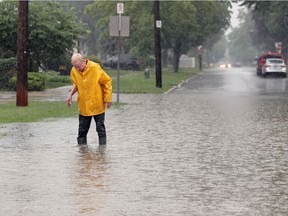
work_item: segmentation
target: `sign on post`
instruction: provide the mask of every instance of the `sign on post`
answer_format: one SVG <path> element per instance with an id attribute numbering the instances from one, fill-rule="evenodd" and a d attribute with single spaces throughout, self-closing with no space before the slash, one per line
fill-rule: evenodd
<path id="1" fill-rule="evenodd" d="M 281 53 L 282 47 L 282 43 L 280 42 L 275 42 L 275 47 L 278 53 Z"/>
<path id="2" fill-rule="evenodd" d="M 203 46 L 201 45 L 200 44 L 197 48 L 198 54 L 201 55 L 203 54 Z"/>
<path id="3" fill-rule="evenodd" d="M 160 20 L 156 20 L 156 28 L 161 28 L 162 26 L 162 21 Z"/>
<path id="4" fill-rule="evenodd" d="M 124 12 L 124 4 L 122 3 L 117 3 L 117 14 L 123 14 Z"/>
<path id="5" fill-rule="evenodd" d="M 112 36 L 118 37 L 119 35 L 119 16 L 110 16 L 109 23 L 109 35 Z M 128 16 L 121 16 L 121 21 L 120 36 L 123 37 L 129 37 L 130 27 L 130 17 Z"/>

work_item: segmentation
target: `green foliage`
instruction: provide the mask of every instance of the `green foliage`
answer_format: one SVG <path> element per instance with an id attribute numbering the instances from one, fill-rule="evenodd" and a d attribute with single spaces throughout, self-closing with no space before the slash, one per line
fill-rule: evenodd
<path id="1" fill-rule="evenodd" d="M 55 88 L 67 85 L 71 85 L 72 84 L 70 76 L 64 75 L 59 75 L 59 73 L 54 71 L 49 71 L 44 73 L 45 77 L 45 88 L 47 89 L 51 88 Z"/>
<path id="2" fill-rule="evenodd" d="M 90 56 L 86 56 L 86 58 L 94 62 L 99 63 L 102 67 L 102 61 L 101 60 L 98 56 L 94 55 L 88 55 Z"/>
<path id="3" fill-rule="evenodd" d="M 12 76 L 16 74 L 17 62 L 16 58 L 11 58 L 7 59 L 0 59 L 0 90 L 5 90 L 10 89 L 9 80 Z"/>
<path id="4" fill-rule="evenodd" d="M 241 18 L 241 22 L 239 26 L 239 27 L 233 29 L 233 31 L 228 35 L 229 41 L 229 55 L 234 62 L 240 62 L 243 64 L 250 64 L 254 61 L 255 57 L 258 53 L 257 48 L 255 47 L 253 42 L 251 38 L 252 31 L 251 30 L 255 28 L 251 19 L 251 14 L 249 14 L 243 11 L 240 11 L 239 15 Z"/>
<path id="5" fill-rule="evenodd" d="M 4 51 L 0 53 L 0 57 L 3 58 L 8 58 L 14 55 L 15 57 L 17 50 L 17 38 L 18 20 L 18 16 L 17 3 L 15 2 L 8 2 L 4 1 L 6 2 L 0 2 L 0 42 L 1 40 L 0 50 Z"/>
<path id="6" fill-rule="evenodd" d="M 230 6 L 229 1 L 208 1 L 204 2 L 192 1 L 161 1 L 160 4 L 162 27 L 161 31 L 162 37 L 162 49 L 172 49 L 174 56 L 174 70 L 178 70 L 179 59 L 182 54 L 186 54 L 189 50 L 202 44 L 214 34 L 222 31 L 228 27 L 230 22 L 230 13 L 228 9 Z M 124 47 L 122 52 L 128 53 L 134 57 L 139 58 L 143 64 L 148 64 L 150 55 L 154 54 L 154 25 L 153 2 L 147 1 L 127 1 L 125 4 L 125 16 L 130 16 L 130 34 L 129 38 L 123 38 Z M 117 41 L 113 38 L 108 37 L 108 29 L 109 16 L 115 13 L 116 2 L 96 1 L 85 8 L 88 14 L 95 14 L 101 17 L 96 25 L 99 31 L 103 30 L 100 36 L 103 44 L 102 49 L 108 50 L 108 54 L 113 55 L 117 46 Z"/>
<path id="7" fill-rule="evenodd" d="M 71 80 L 69 76 L 65 76 L 59 75 L 59 73 L 54 71 L 50 71 L 48 72 L 42 72 L 44 73 L 36 72 L 28 72 L 28 91 L 42 91 L 47 88 L 53 88 L 67 85 L 71 85 Z M 16 90 L 17 80 L 17 78 L 18 77 L 14 76 L 9 79 L 9 89 L 12 90 Z"/>
<path id="8" fill-rule="evenodd" d="M 43 91 L 45 88 L 45 76 L 41 73 L 32 72 L 28 73 L 28 90 L 31 91 Z"/>
<path id="9" fill-rule="evenodd" d="M 51 60 L 58 59 L 66 59 L 67 51 L 72 50 L 79 35 L 87 33 L 87 31 L 82 23 L 77 23 L 76 18 L 75 11 L 68 6 L 64 8 L 63 4 L 53 1 L 42 2 L 34 1 L 30 1 L 29 5 L 29 69 L 34 68 L 36 72 L 40 66 L 44 64 L 44 68 L 49 68 Z M 8 55 L 15 56 L 17 51 L 17 39 L 18 17 L 18 1 L 0 1 L 0 50 L 4 50 L 2 55 Z"/>
<path id="10" fill-rule="evenodd" d="M 45 88 L 45 77 L 43 73 L 33 72 L 29 72 L 28 75 L 28 91 L 43 91 Z M 17 82 L 17 78 L 18 77 L 14 76 L 9 80 L 10 89 L 15 90 L 16 90 Z"/>
<path id="11" fill-rule="evenodd" d="M 67 52 L 67 54 L 59 58 L 59 57 L 52 59 L 47 59 L 46 64 L 46 66 L 42 64 L 42 69 L 46 71 L 47 70 L 59 71 L 60 73 L 60 75 L 68 75 L 70 74 L 70 70 L 72 66 L 71 61 L 71 57 Z"/>
<path id="12" fill-rule="evenodd" d="M 282 53 L 287 56 L 288 50 L 288 40 L 287 36 L 288 30 L 288 18 L 287 14 L 288 8 L 288 1 L 251 1 L 246 0 L 241 4 L 248 7 L 252 16 L 255 26 L 253 30 L 253 35 L 251 35 L 254 43 L 262 52 L 267 51 L 276 51 L 274 42 L 282 42 Z M 266 14 L 269 13 L 269 16 Z"/>

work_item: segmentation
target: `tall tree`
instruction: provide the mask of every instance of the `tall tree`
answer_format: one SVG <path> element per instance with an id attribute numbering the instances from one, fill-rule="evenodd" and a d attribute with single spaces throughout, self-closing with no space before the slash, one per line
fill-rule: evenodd
<path id="1" fill-rule="evenodd" d="M 208 1 L 205 3 L 190 1 L 170 1 L 172 2 L 160 1 L 162 27 L 161 31 L 162 35 L 163 49 L 173 49 L 174 59 L 174 70 L 178 72 L 180 54 L 185 54 L 188 50 L 198 45 L 214 34 L 228 27 L 230 22 L 230 14 L 228 9 L 229 5 L 229 1 L 223 1 L 219 2 L 213 1 Z M 154 25 L 152 7 L 152 2 L 134 1 L 125 2 L 124 10 L 124 14 L 130 17 L 131 26 L 130 31 L 130 37 L 125 39 L 124 48 L 126 51 L 142 57 L 146 56 L 146 58 L 154 52 L 153 43 L 153 29 Z M 97 1 L 87 7 L 86 10 L 92 14 L 101 14 L 102 18 L 97 23 L 98 28 L 103 30 L 102 38 L 105 40 L 111 40 L 110 47 L 113 42 L 108 36 L 108 28 L 107 28 L 110 15 L 115 15 L 116 11 L 116 2 L 102 2 Z"/>
<path id="2" fill-rule="evenodd" d="M 123 16 L 130 16 L 130 34 L 129 38 L 123 38 L 122 48 L 123 52 L 128 53 L 132 56 L 135 57 L 141 58 L 141 62 L 145 65 L 148 60 L 148 56 L 153 53 L 154 46 L 153 41 L 154 41 L 153 34 L 154 36 L 153 15 L 153 6 L 152 2 L 134 1 L 129 1 L 124 3 L 124 12 Z M 116 9 L 117 3 L 112 1 L 105 2 L 101 1 L 98 1 L 91 4 L 86 7 L 86 13 L 97 18 L 96 27 L 100 33 L 99 43 L 102 50 L 105 50 L 106 54 L 111 55 L 115 55 L 117 48 L 117 41 L 115 37 L 109 37 L 109 28 L 108 28 L 110 16 L 117 16 Z"/>
<path id="3" fill-rule="evenodd" d="M 194 5 L 187 1 L 188 2 L 161 2 L 161 15 L 163 22 L 163 39 L 165 48 L 171 48 L 173 51 L 173 61 L 174 71 L 177 72 L 179 67 L 180 55 L 184 54 L 196 44 L 198 34 L 199 30 L 199 26 L 196 21 L 196 9 Z"/>
<path id="4" fill-rule="evenodd" d="M 250 1 L 246 0 L 241 4 L 246 6 L 251 11 L 252 17 L 255 23 L 255 26 L 253 34 L 254 38 L 257 38 L 256 42 L 258 46 L 263 48 L 263 51 L 275 51 L 275 42 L 282 42 L 282 51 L 284 55 L 288 53 L 288 40 L 287 36 L 288 30 L 288 1 Z M 269 11 L 269 16 L 266 15 Z"/>
<path id="5" fill-rule="evenodd" d="M 77 23 L 76 20 L 75 11 L 71 8 L 64 9 L 62 4 L 55 2 L 37 2 L 31 1 L 29 5 L 29 62 L 30 70 L 32 69 L 36 70 L 41 66 L 48 67 L 50 60 L 62 58 L 66 55 L 68 51 L 72 49 L 79 35 L 82 34 L 87 33 L 87 31 L 82 23 Z M 2 50 L 1 56 L 11 57 L 16 55 L 17 47 L 17 17 L 18 15 L 17 2 L 11 1 L 2 1 L 0 4 L 0 50 Z"/>
<path id="6" fill-rule="evenodd" d="M 207 1 L 201 2 L 196 1 L 194 2 L 163 2 L 164 10 L 162 10 L 163 16 L 163 23 L 164 21 L 163 30 L 164 44 L 169 48 L 173 48 L 174 72 L 178 71 L 180 56 L 187 53 L 192 48 L 201 45 L 206 45 L 206 41 L 210 41 L 210 46 L 212 46 L 212 42 L 217 42 L 217 40 L 212 40 L 219 32 L 224 33 L 224 30 L 228 28 L 230 24 L 230 13 L 228 9 L 229 4 L 222 2 L 215 2 Z M 215 38 L 220 39 L 220 36 Z"/>
<path id="7" fill-rule="evenodd" d="M 232 29 L 232 32 L 228 35 L 229 41 L 229 55 L 234 62 L 241 62 L 245 64 L 250 64 L 254 61 L 255 57 L 258 53 L 257 47 L 254 44 L 253 40 L 252 40 L 254 32 L 253 31 L 254 27 L 254 23 L 252 21 L 251 15 L 249 12 L 245 12 L 241 10 L 238 17 L 240 19 L 240 23 L 239 27 Z"/>

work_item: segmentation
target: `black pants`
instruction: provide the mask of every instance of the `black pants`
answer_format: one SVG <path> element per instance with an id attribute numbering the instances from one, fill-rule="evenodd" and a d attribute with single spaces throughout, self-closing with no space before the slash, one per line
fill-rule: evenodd
<path id="1" fill-rule="evenodd" d="M 96 125 L 96 129 L 99 138 L 106 138 L 106 131 L 104 122 L 105 120 L 105 113 L 103 113 L 98 115 L 92 116 L 83 116 L 79 114 L 79 125 L 78 134 L 78 138 L 82 138 L 86 137 L 90 128 L 92 117 L 94 118 Z"/>

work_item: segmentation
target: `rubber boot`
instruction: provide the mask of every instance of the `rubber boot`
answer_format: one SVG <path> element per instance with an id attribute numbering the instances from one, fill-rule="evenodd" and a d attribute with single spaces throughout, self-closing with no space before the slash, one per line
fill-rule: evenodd
<path id="1" fill-rule="evenodd" d="M 85 137 L 78 137 L 77 139 L 78 145 L 83 145 L 87 144 L 87 138 Z"/>
<path id="2" fill-rule="evenodd" d="M 99 145 L 106 145 L 106 137 L 99 137 Z"/>

